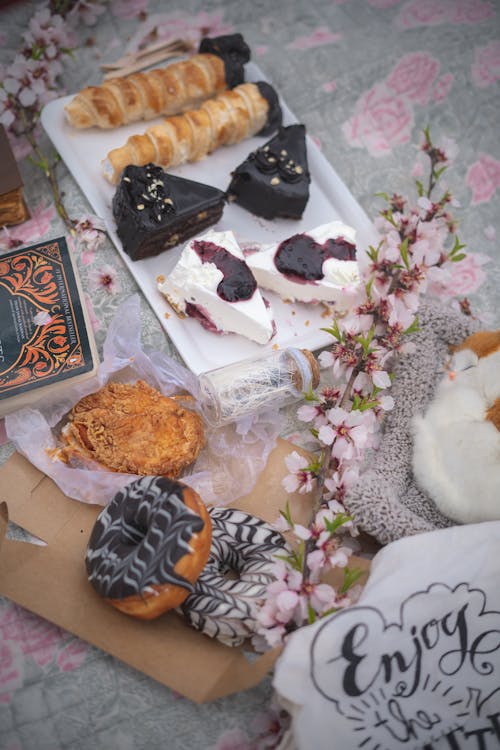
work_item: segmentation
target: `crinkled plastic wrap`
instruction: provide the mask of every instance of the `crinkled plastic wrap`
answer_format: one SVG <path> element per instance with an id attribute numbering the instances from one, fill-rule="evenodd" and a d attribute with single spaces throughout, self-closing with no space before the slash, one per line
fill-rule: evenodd
<path id="1" fill-rule="evenodd" d="M 109 327 L 103 350 L 103 359 L 94 377 L 73 387 L 66 388 L 58 395 L 6 416 L 7 434 L 18 450 L 40 470 L 50 477 L 67 496 L 88 503 L 107 504 L 118 490 L 136 479 L 136 475 L 114 472 L 101 468 L 74 468 L 50 456 L 51 452 L 58 447 L 58 434 L 61 421 L 81 398 L 102 388 L 109 380 L 131 382 L 142 379 L 168 396 L 188 390 L 196 400 L 199 394 L 198 377 L 164 353 L 144 351 L 141 344 L 140 303 L 138 295 L 133 295 L 121 305 Z M 246 418 L 217 429 L 205 425 L 206 445 L 191 468 L 179 478 L 194 488 L 207 504 L 226 504 L 251 491 L 259 474 L 263 469 L 280 431 L 281 420 L 278 412 L 271 413 L 268 408 L 265 413 Z"/>

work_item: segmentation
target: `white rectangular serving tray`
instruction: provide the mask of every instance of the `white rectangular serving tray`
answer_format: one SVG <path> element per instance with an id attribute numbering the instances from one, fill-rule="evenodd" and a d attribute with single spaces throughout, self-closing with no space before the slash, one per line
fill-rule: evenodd
<path id="1" fill-rule="evenodd" d="M 250 358 L 262 356 L 273 349 L 291 347 L 318 349 L 331 342 L 331 336 L 320 329 L 329 323 L 323 306 L 299 303 L 285 303 L 274 293 L 263 291 L 272 306 L 277 328 L 276 336 L 266 345 L 259 345 L 236 334 L 218 335 L 206 330 L 194 319 L 180 319 L 157 289 L 157 276 L 168 274 L 178 259 L 182 246 L 164 252 L 156 257 L 133 262 L 124 251 L 117 235 L 112 212 L 112 199 L 116 188 L 108 183 L 102 175 L 101 164 L 110 150 L 124 144 L 130 135 L 140 133 L 156 121 L 134 123 L 110 131 L 93 128 L 86 130 L 75 129 L 65 121 L 64 106 L 72 97 L 67 95 L 45 105 L 41 118 L 43 126 L 63 160 L 89 201 L 95 213 L 105 221 L 108 232 L 118 252 L 189 369 L 197 374 Z M 301 220 L 265 220 L 255 216 L 233 203 L 226 205 L 221 220 L 211 228 L 217 231 L 232 230 L 239 241 L 246 243 L 269 243 L 283 240 L 295 234 L 334 220 L 341 220 L 357 229 L 357 246 L 363 249 L 376 242 L 376 233 L 372 223 L 309 135 L 307 141 L 308 162 L 311 175 L 310 198 Z M 229 185 L 231 171 L 259 146 L 269 140 L 270 136 L 252 138 L 232 146 L 221 148 L 201 161 L 172 169 L 172 174 L 209 184 L 225 191 Z M 266 80 L 260 69 L 252 62 L 245 65 L 246 81 Z M 281 98 L 283 123 L 287 125 L 298 121 Z"/>

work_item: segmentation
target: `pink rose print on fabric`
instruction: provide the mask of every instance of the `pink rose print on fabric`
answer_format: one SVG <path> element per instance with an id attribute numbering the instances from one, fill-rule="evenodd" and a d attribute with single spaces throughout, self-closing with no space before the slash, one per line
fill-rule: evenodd
<path id="1" fill-rule="evenodd" d="M 387 85 L 394 90 L 397 94 L 404 95 L 413 101 L 423 105 L 428 103 L 432 86 L 439 72 L 440 64 L 436 59 L 424 52 L 416 52 L 404 56 L 394 68 L 387 78 Z"/>
<path id="2" fill-rule="evenodd" d="M 379 157 L 388 153 L 393 146 L 404 144 L 409 142 L 414 121 L 413 111 L 406 98 L 395 95 L 394 91 L 383 84 L 377 84 L 362 95 L 356 104 L 354 114 L 342 127 L 343 132 L 349 144 L 355 147 L 365 147 L 373 157 Z"/>
<path id="3" fill-rule="evenodd" d="M 112 0 L 110 7 L 112 15 L 125 19 L 132 19 L 136 18 L 147 11 L 148 5 L 148 0 Z"/>
<path id="4" fill-rule="evenodd" d="M 12 699 L 13 694 L 23 685 L 23 662 L 22 655 L 14 642 L 4 641 L 0 643 L 0 704 L 9 703 Z"/>
<path id="5" fill-rule="evenodd" d="M 342 34 L 338 33 L 333 33 L 326 27 L 319 27 L 309 35 L 299 37 L 285 46 L 290 49 L 303 50 L 327 44 L 334 43 L 342 39 Z"/>
<path id="6" fill-rule="evenodd" d="M 473 82 L 480 88 L 485 88 L 495 83 L 500 80 L 500 40 L 495 40 L 484 46 L 475 50 L 475 61 L 472 66 L 471 73 Z"/>
<path id="7" fill-rule="evenodd" d="M 51 223 L 56 216 L 56 211 L 54 205 L 50 204 L 47 208 L 43 204 L 39 204 L 33 211 L 30 219 L 15 227 L 8 229 L 4 227 L 0 233 L 0 249 L 4 250 L 14 248 L 31 242 L 36 240 L 39 241 L 49 232 Z"/>
<path id="8" fill-rule="evenodd" d="M 63 632 L 60 628 L 25 610 L 18 606 L 9 604 L 0 610 L 0 641 L 4 642 L 9 641 L 18 644 L 25 656 L 31 656 L 40 667 L 46 666 L 52 661 L 63 640 Z"/>
<path id="9" fill-rule="evenodd" d="M 475 24 L 489 19 L 495 17 L 495 9 L 493 3 L 485 0 L 453 0 L 448 0 L 449 12 L 449 19 L 451 23 L 460 24 Z"/>
<path id="10" fill-rule="evenodd" d="M 89 645 L 82 641 L 75 639 L 66 645 L 57 656 L 56 662 L 62 672 L 71 671 L 79 667 L 83 662 L 89 650 Z"/>
<path id="11" fill-rule="evenodd" d="M 322 84 L 322 88 L 325 92 L 330 93 L 334 92 L 337 88 L 337 84 L 335 80 L 331 80 L 326 82 Z"/>
<path id="12" fill-rule="evenodd" d="M 500 162 L 489 155 L 485 154 L 481 154 L 479 160 L 469 167 L 466 176 L 466 185 L 472 190 L 472 204 L 475 205 L 482 202 L 487 202 L 492 198 L 500 184 Z"/>
<path id="13" fill-rule="evenodd" d="M 430 282 L 428 289 L 429 293 L 445 298 L 468 295 L 477 291 L 486 279 L 486 274 L 482 267 L 486 263 L 491 259 L 486 255 L 478 253 L 468 253 L 464 259 L 458 262 L 449 262 L 443 265 L 442 269 L 445 273 L 438 282 Z"/>
<path id="14" fill-rule="evenodd" d="M 475 24 L 493 17 L 495 13 L 492 3 L 485 0 L 438 0 L 409 0 L 400 10 L 394 22 L 397 27 L 404 30 L 424 26 L 434 26 L 446 23 L 457 24 Z"/>
<path id="15" fill-rule="evenodd" d="M 432 93 L 432 99 L 437 102 L 441 102 L 449 95 L 451 88 L 453 84 L 454 78 L 453 74 L 449 73 L 440 77 L 436 82 L 433 88 Z"/>

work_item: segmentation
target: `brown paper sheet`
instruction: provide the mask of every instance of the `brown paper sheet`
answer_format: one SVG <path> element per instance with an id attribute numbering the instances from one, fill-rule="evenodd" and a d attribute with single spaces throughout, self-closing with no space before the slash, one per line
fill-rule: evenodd
<path id="1" fill-rule="evenodd" d="M 85 640 L 198 703 L 216 699 L 255 686 L 268 673 L 279 653 L 278 649 L 250 659 L 244 649 L 230 648 L 194 630 L 176 612 L 169 612 L 155 620 L 147 622 L 134 619 L 107 605 L 88 583 L 83 562 L 89 536 L 101 506 L 89 505 L 67 498 L 51 480 L 18 454 L 14 454 L 0 470 L 0 594 Z M 288 499 L 295 522 L 307 523 L 311 498 L 297 493 L 288 496 L 280 482 L 287 472 L 283 459 L 296 447 L 280 439 L 253 491 L 236 502 L 235 506 L 273 522 Z M 45 547 L 5 538 L 7 507 L 10 520 L 46 542 Z M 368 561 L 357 557 L 351 565 L 368 570 Z"/>

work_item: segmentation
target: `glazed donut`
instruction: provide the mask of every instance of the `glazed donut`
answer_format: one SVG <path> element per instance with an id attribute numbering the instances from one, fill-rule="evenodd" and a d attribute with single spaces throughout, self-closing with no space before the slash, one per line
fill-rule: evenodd
<path id="1" fill-rule="evenodd" d="M 193 584 L 207 561 L 210 552 L 211 536 L 211 521 L 206 507 L 197 493 L 191 488 L 177 481 L 161 476 L 146 476 L 134 481 L 118 492 L 97 518 L 88 543 L 85 562 L 89 580 L 97 592 L 110 604 L 123 612 L 141 619 L 153 619 L 169 609 L 176 608 L 193 590 Z"/>
<path id="2" fill-rule="evenodd" d="M 289 551 L 283 536 L 263 520 L 239 510 L 228 508 L 209 508 L 212 525 L 212 543 L 208 562 L 194 585 L 194 591 L 184 600 L 179 609 L 193 627 L 229 646 L 237 646 L 256 632 L 255 605 L 264 596 L 267 585 L 275 579 L 269 567 L 276 561 L 275 555 Z M 225 577 L 229 571 L 238 574 L 238 579 Z"/>

